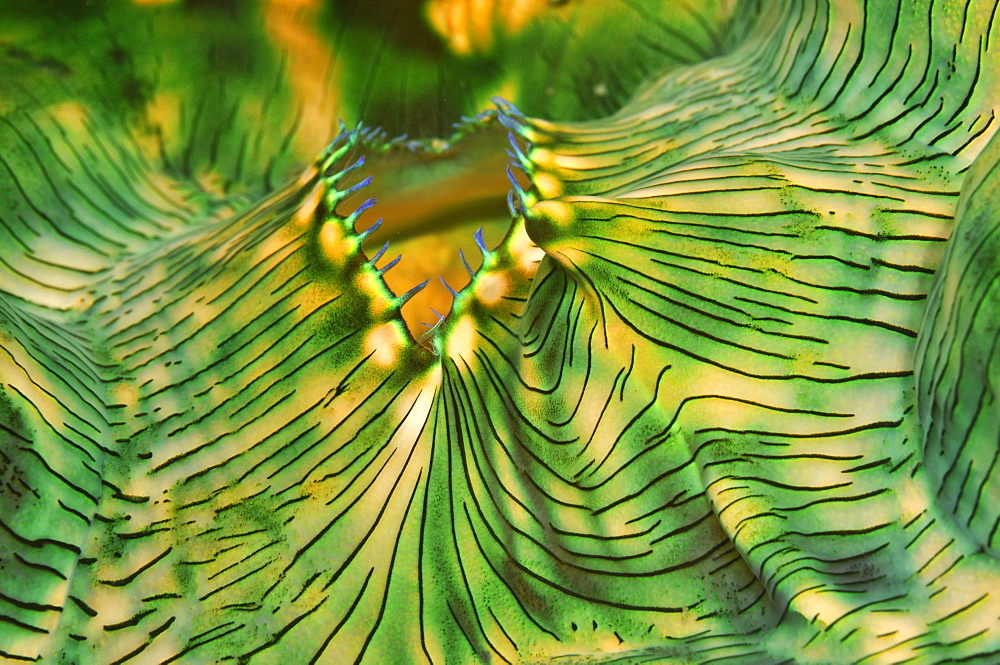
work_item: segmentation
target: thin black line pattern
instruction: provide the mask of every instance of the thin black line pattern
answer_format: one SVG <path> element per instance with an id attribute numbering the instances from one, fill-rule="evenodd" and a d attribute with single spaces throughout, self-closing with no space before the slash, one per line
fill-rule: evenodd
<path id="1" fill-rule="evenodd" d="M 12 112 L 3 118 L 3 233 L 0 358 L 3 367 L 0 466 L 6 504 L 0 522 L 6 576 L 0 582 L 0 652 L 14 660 L 101 650 L 96 662 L 197 662 L 227 656 L 238 660 L 512 662 L 602 648 L 662 659 L 665 643 L 705 661 L 783 662 L 774 625 L 800 617 L 801 649 L 898 659 L 985 658 L 996 648 L 994 595 L 967 595 L 965 566 L 984 566 L 978 544 L 949 524 L 953 512 L 992 543 L 997 516 L 986 504 L 974 448 L 949 449 L 940 503 L 922 495 L 923 441 L 913 391 L 913 352 L 921 335 L 921 394 L 953 397 L 953 344 L 986 305 L 962 300 L 941 333 L 922 333 L 921 316 L 956 213 L 963 173 L 994 132 L 986 82 L 997 79 L 989 3 L 966 3 L 960 23 L 935 21 L 943 3 L 898 6 L 888 42 L 878 16 L 821 3 L 764 8 L 742 51 L 671 74 L 612 118 L 580 126 L 519 119 L 537 192 L 544 198 L 515 223 L 546 252 L 533 283 L 515 278 L 505 300 L 443 330 L 437 358 L 408 343 L 386 298 L 344 246 L 352 239 L 326 197 L 335 193 L 332 171 L 317 167 L 248 208 L 249 192 L 234 192 L 225 205 L 178 193 L 153 175 L 167 169 L 190 177 L 225 154 L 238 155 L 229 173 L 259 172 L 262 192 L 291 159 L 294 112 L 271 159 L 260 135 L 223 149 L 230 136 L 204 99 L 182 108 L 185 143 L 159 165 L 127 134 L 106 133 L 107 119 Z"/>

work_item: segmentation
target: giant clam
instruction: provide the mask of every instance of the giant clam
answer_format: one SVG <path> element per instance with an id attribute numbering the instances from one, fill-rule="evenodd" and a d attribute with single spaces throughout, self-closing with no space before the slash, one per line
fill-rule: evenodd
<path id="1" fill-rule="evenodd" d="M 997 347 L 1000 25 L 994 0 L 782 0 L 777 2 L 606 0 L 354 4 L 341 0 L 16 2 L 0 9 L 0 653 L 8 660 L 76 663 L 341 662 L 991 663 L 1000 657 Z M 385 240 L 403 247 L 400 263 L 383 253 Z"/>

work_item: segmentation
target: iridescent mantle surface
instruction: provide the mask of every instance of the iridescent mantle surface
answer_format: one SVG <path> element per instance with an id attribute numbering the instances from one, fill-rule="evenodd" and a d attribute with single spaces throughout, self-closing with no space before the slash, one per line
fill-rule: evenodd
<path id="1" fill-rule="evenodd" d="M 995 1 L 793 0 L 769 2 L 610 0 L 362 4 L 300 0 L 52 3 L 15 1 L 0 11 L 0 651 L 7 660 L 65 663 L 484 663 L 993 663 L 1000 660 L 1000 415 L 996 398 L 1000 368 L 1000 139 L 993 139 L 1000 102 L 1000 22 Z"/>

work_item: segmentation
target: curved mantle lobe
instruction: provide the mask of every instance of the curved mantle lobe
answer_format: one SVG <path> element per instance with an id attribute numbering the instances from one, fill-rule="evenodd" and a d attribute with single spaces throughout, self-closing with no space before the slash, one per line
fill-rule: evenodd
<path id="1" fill-rule="evenodd" d="M 501 3 L 434 0 L 418 12 L 400 3 L 365 10 L 334 0 L 135 2 L 106 0 L 73 8 L 15 1 L 0 24 L 0 574 L 0 652 L 9 660 L 76 663 L 349 662 L 988 663 L 1000 652 L 997 478 L 997 216 L 1000 26 L 993 1 L 707 3 L 696 12 L 686 2 Z M 441 273 L 437 316 L 422 333 L 415 287 Z M 379 238 L 407 243 L 395 274 Z"/>

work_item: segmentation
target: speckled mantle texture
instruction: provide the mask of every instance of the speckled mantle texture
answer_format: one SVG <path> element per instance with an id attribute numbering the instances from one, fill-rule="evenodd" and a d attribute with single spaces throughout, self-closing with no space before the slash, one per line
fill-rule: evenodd
<path id="1" fill-rule="evenodd" d="M 919 664 L 1000 662 L 1000 142 L 1000 21 L 995 0 L 661 0 L 350 2 L 346 0 L 101 0 L 74 2 L 6 0 L 0 11 L 0 655 L 12 663 L 546 663 Z"/>

